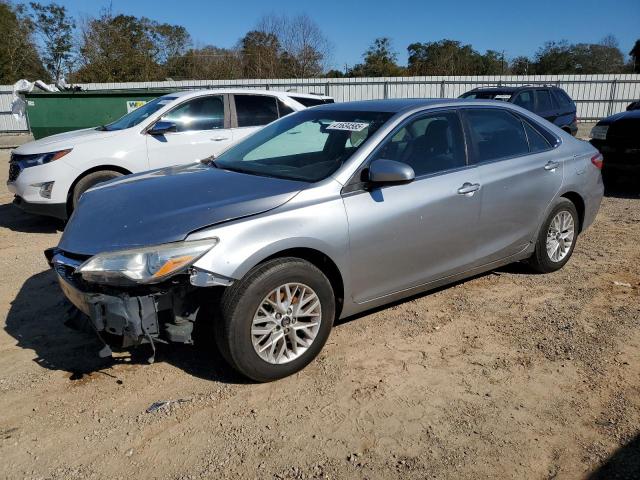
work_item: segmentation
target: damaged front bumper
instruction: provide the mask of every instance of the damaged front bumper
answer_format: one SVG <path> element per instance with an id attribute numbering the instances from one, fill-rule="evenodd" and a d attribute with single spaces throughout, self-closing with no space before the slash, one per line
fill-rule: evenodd
<path id="1" fill-rule="evenodd" d="M 75 257 L 56 249 L 50 249 L 45 252 L 48 262 L 55 272 L 60 286 L 65 296 L 72 304 L 89 317 L 90 324 L 107 347 L 107 355 L 111 348 L 123 349 L 149 343 L 153 348 L 156 342 L 166 343 L 171 342 L 191 344 L 194 325 L 200 303 L 199 299 L 200 289 L 190 283 L 188 275 L 179 275 L 162 284 L 131 288 L 113 288 L 86 283 L 75 271 L 85 259 Z"/>

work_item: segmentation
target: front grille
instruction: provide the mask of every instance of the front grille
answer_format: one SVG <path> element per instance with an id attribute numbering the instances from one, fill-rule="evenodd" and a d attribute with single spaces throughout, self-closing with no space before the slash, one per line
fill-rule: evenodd
<path id="1" fill-rule="evenodd" d="M 15 162 L 11 162 L 9 168 L 8 182 L 15 182 L 20 174 L 21 173 L 21 169 L 19 165 Z"/>

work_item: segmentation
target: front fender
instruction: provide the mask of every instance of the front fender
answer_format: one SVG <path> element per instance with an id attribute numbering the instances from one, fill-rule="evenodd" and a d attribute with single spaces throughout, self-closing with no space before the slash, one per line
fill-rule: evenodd
<path id="1" fill-rule="evenodd" d="M 219 238 L 219 243 L 209 252 L 195 263 L 195 267 L 236 280 L 241 278 L 255 266 L 267 258 L 289 249 L 308 249 L 320 252 L 328 257 L 335 263 L 342 275 L 345 285 L 347 285 L 349 259 L 348 224 L 342 200 L 339 196 L 334 199 L 317 203 L 313 202 L 304 206 L 286 206 L 269 212 L 213 227 L 190 235 L 186 240 L 193 240 L 215 237 Z"/>

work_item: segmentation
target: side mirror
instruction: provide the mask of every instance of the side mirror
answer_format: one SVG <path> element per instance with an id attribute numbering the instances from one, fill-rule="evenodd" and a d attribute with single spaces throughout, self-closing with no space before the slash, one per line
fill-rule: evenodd
<path id="1" fill-rule="evenodd" d="M 411 166 L 404 163 L 392 160 L 382 159 L 377 159 L 372 161 L 369 167 L 368 179 L 370 183 L 377 186 L 386 185 L 393 185 L 406 184 L 412 182 L 415 178 L 415 173 Z"/>
<path id="2" fill-rule="evenodd" d="M 177 126 L 175 123 L 167 121 L 157 121 L 147 132 L 148 134 L 160 136 L 170 132 L 177 132 Z"/>

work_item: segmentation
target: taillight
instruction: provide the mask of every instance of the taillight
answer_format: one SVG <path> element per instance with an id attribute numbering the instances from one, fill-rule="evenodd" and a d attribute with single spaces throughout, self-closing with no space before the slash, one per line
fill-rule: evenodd
<path id="1" fill-rule="evenodd" d="M 591 158 L 591 162 L 596 168 L 601 169 L 602 169 L 603 165 L 603 158 L 602 154 L 598 153 Z"/>

